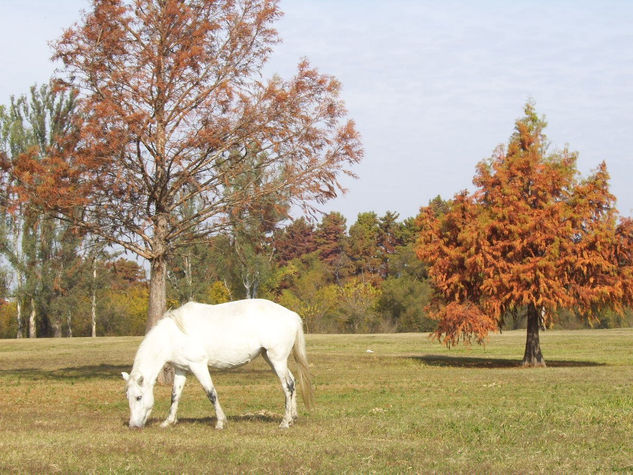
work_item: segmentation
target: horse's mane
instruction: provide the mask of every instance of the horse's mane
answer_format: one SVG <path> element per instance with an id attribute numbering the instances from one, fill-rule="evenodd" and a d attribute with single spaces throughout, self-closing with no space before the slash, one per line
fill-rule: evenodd
<path id="1" fill-rule="evenodd" d="M 182 333 L 186 334 L 187 332 L 184 325 L 184 321 L 183 318 L 185 313 L 181 311 L 181 307 L 177 309 L 171 310 L 171 309 L 166 312 L 163 317 L 165 319 L 169 318 L 175 323 L 177 327 Z"/>

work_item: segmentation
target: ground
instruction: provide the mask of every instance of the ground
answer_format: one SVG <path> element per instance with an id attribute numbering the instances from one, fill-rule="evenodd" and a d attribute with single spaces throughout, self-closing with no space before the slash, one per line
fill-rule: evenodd
<path id="1" fill-rule="evenodd" d="M 315 381 L 317 409 L 308 414 L 300 403 L 300 419 L 290 430 L 279 430 L 284 399 L 277 381 L 261 359 L 235 371 L 212 374 L 218 393 L 229 420 L 226 430 L 216 432 L 211 406 L 196 380 L 189 378 L 180 405 L 178 425 L 165 429 L 159 427 L 170 402 L 170 387 L 156 387 L 156 404 L 147 428 L 133 431 L 126 426 L 128 411 L 121 371 L 129 371 L 140 338 L 0 340 L 0 471 L 5 472 L 254 472 L 259 473 L 306 472 L 596 472 L 633 471 L 633 329 L 616 330 L 549 331 L 542 334 L 542 348 L 549 367 L 529 370 L 520 367 L 525 333 L 519 331 L 493 336 L 486 347 L 446 349 L 429 339 L 427 334 L 371 335 L 307 335 L 308 352 Z"/>

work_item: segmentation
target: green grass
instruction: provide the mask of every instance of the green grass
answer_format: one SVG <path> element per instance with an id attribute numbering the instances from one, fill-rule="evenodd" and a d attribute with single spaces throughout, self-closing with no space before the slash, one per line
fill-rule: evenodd
<path id="1" fill-rule="evenodd" d="M 236 371 L 212 374 L 229 423 L 225 431 L 214 431 L 212 408 L 196 380 L 189 378 L 180 407 L 178 425 L 164 430 L 158 427 L 169 405 L 170 387 L 156 387 L 156 405 L 148 426 L 142 432 L 127 429 L 128 410 L 120 372 L 129 370 L 140 338 L 118 338 L 0 341 L 0 472 L 213 472 L 300 473 L 389 472 L 633 472 L 633 329 L 620 330 L 554 331 L 542 333 L 542 348 L 549 367 L 542 369 L 520 368 L 525 332 L 509 332 L 492 337 L 487 347 L 445 349 L 422 334 L 388 335 L 308 335 L 308 351 L 315 378 L 317 409 L 307 414 L 300 403 L 300 420 L 288 431 L 279 430 L 283 399 L 279 385 L 261 359 Z"/>

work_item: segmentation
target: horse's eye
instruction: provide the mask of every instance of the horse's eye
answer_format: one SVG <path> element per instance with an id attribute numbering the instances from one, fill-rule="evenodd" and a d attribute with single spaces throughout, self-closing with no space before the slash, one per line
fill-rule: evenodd
<path id="1" fill-rule="evenodd" d="M 136 400 L 139 401 L 142 399 L 142 396 L 140 395 L 136 397 Z"/>

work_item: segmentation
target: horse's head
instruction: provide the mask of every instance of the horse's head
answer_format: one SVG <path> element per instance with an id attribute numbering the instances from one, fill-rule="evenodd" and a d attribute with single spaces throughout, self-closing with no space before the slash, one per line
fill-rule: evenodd
<path id="1" fill-rule="evenodd" d="M 129 428 L 143 428 L 152 410 L 154 402 L 153 389 L 151 386 L 146 386 L 143 376 L 130 375 L 124 372 L 122 374 L 123 378 L 126 382 L 126 394 L 130 408 L 130 415 Z"/>

